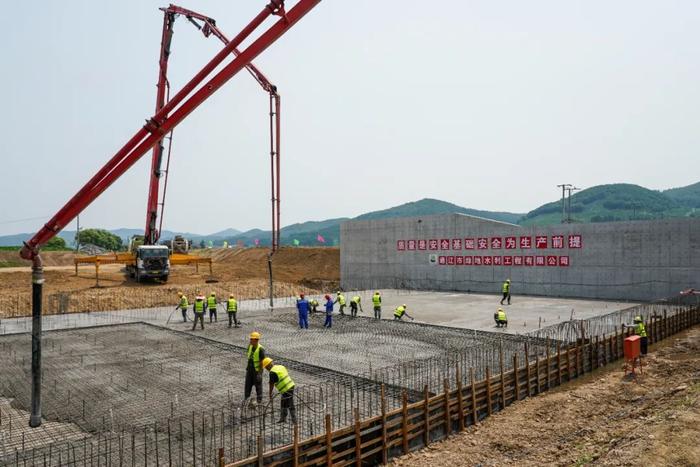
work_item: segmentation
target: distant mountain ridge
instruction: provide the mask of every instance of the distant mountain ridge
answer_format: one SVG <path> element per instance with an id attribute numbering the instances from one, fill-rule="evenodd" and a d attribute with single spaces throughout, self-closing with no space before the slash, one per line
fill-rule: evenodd
<path id="1" fill-rule="evenodd" d="M 571 222 L 608 222 L 634 220 L 647 220 L 684 217 L 700 217 L 700 183 L 684 187 L 661 191 L 651 190 L 637 185 L 620 183 L 595 186 L 573 194 L 570 201 Z M 562 202 L 558 200 L 541 206 L 527 213 L 520 221 L 520 225 L 547 225 L 561 222 L 562 214 Z"/>
<path id="2" fill-rule="evenodd" d="M 601 222 L 631 220 L 644 220 L 683 217 L 700 217 L 700 182 L 687 186 L 658 191 L 631 184 L 620 183 L 595 186 L 573 194 L 571 198 L 571 217 L 573 222 Z M 561 223 L 562 205 L 560 199 L 543 205 L 525 214 L 488 211 L 466 208 L 440 200 L 426 198 L 386 209 L 365 213 L 351 219 L 362 220 L 423 216 L 450 213 L 459 213 L 521 225 L 547 225 Z M 330 219 L 291 224 L 281 229 L 280 242 L 284 245 L 319 245 L 319 235 L 324 239 L 326 245 L 338 245 L 340 238 L 340 224 L 352 218 L 342 217 Z M 244 232 L 231 228 L 209 234 L 199 234 L 164 230 L 161 237 L 164 241 L 180 234 L 198 244 L 202 242 L 219 246 L 226 242 L 230 245 L 242 244 L 247 246 L 254 245 L 257 240 L 262 247 L 270 244 L 270 230 L 254 229 Z M 29 239 L 33 234 L 24 234 L 0 236 L 0 246 L 16 246 Z M 141 229 L 123 229 L 110 230 L 125 241 L 131 236 L 144 233 Z M 75 231 L 66 230 L 58 234 L 70 244 L 74 241 Z"/>

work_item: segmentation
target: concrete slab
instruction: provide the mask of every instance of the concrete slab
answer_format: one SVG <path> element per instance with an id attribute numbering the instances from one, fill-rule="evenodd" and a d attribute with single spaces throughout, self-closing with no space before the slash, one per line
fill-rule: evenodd
<path id="1" fill-rule="evenodd" d="M 447 326 L 488 331 L 524 334 L 550 325 L 573 319 L 582 319 L 605 314 L 634 306 L 636 302 L 611 301 L 522 296 L 512 296 L 510 305 L 502 306 L 508 317 L 509 325 L 507 329 L 496 329 L 493 315 L 500 306 L 501 295 L 438 292 L 381 290 L 383 304 L 382 319 L 393 319 L 393 309 L 402 304 L 406 304 L 408 313 L 418 322 Z M 360 292 L 366 315 L 372 315 L 371 297 L 372 292 Z M 356 295 L 351 290 L 346 296 Z"/>

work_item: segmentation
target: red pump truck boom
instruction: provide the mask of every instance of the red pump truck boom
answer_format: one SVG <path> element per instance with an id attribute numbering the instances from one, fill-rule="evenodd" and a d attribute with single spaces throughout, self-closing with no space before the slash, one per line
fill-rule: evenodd
<path id="1" fill-rule="evenodd" d="M 322 0 L 298 0 L 291 9 L 285 9 L 284 0 L 270 0 L 260 13 L 238 34 L 178 92 L 158 110 L 97 173 L 27 242 L 20 252 L 22 258 L 32 260 L 32 287 L 33 291 L 32 312 L 32 399 L 29 426 L 34 427 L 41 426 L 41 406 L 40 401 L 41 379 L 41 319 L 42 289 L 44 281 L 42 263 L 38 249 L 61 230 L 145 154 L 153 148 L 194 110 L 278 39 Z M 245 49 L 236 54 L 236 48 L 269 18 L 274 15 L 279 18 Z M 232 53 L 236 57 L 205 82 L 208 76 Z M 162 159 L 162 151 L 153 156 Z"/>

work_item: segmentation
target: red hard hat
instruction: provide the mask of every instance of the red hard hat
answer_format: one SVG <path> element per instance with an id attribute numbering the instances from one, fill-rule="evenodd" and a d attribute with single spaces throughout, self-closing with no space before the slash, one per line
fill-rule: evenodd
<path id="1" fill-rule="evenodd" d="M 330 298 L 330 296 L 329 295 L 325 295 L 325 299 L 329 300 Z"/>

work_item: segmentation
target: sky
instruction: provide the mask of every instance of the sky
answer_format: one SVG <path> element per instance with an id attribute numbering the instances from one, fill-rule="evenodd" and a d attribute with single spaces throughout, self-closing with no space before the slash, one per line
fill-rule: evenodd
<path id="1" fill-rule="evenodd" d="M 356 215 L 430 197 L 477 209 L 526 212 L 561 196 L 557 184 L 570 183 L 582 188 L 608 183 L 632 183 L 658 190 L 699 182 L 700 114 L 700 2 L 636 0 L 526 1 L 325 0 L 253 62 L 277 85 L 282 98 L 282 224 Z M 3 7 L 1 90 L 0 156 L 3 178 L 0 200 L 0 235 L 36 231 L 153 115 L 164 2 L 137 0 L 106 1 L 71 0 L 64 2 L 11 2 Z M 268 96 L 248 74 L 241 72 L 175 129 L 163 228 L 207 234 L 231 227 L 241 230 L 270 227 Z M 145 156 L 82 213 L 81 226 L 109 228 L 144 226 L 150 156 Z M 187 82 L 222 46 L 212 37 L 206 38 L 181 17 L 175 23 L 169 74 L 174 91 Z M 265 5 L 258 0 L 202 0 L 180 5 L 210 15 L 231 38 Z"/>

